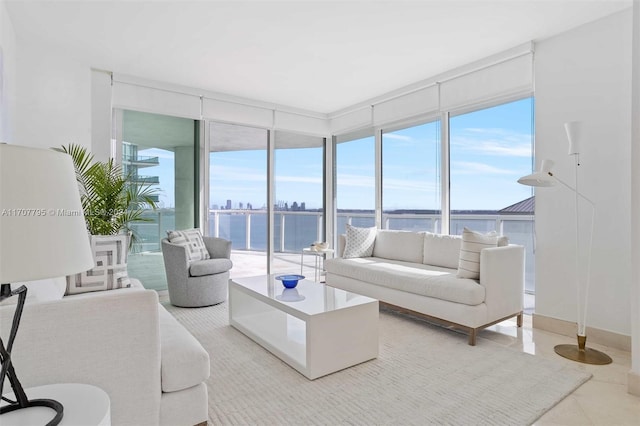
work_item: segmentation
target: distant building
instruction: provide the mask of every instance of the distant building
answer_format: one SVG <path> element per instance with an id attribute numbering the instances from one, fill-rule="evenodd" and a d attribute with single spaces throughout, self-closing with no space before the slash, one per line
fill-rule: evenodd
<path id="1" fill-rule="evenodd" d="M 129 175 L 134 183 L 151 185 L 155 185 L 159 184 L 159 176 L 143 176 L 138 173 L 139 169 L 144 168 L 158 166 L 159 164 L 159 157 L 143 156 L 138 156 L 138 145 L 123 141 L 122 146 L 122 167 L 124 175 Z M 155 202 L 159 202 L 159 196 L 157 195 L 150 196 Z"/>
<path id="2" fill-rule="evenodd" d="M 535 211 L 535 195 L 526 199 L 506 207 L 498 211 L 498 213 L 505 214 L 514 214 L 533 215 Z"/>
<path id="3" fill-rule="evenodd" d="M 226 209 L 228 210 L 232 209 L 232 202 L 229 198 L 226 202 Z"/>

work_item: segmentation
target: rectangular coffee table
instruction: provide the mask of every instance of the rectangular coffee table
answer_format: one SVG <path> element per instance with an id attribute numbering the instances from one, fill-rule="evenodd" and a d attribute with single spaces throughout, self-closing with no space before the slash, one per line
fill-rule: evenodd
<path id="1" fill-rule="evenodd" d="M 230 324 L 311 380 L 378 357 L 378 300 L 307 280 L 301 280 L 295 289 L 285 289 L 279 280 L 275 280 L 275 275 L 260 276 L 234 279 L 229 281 L 229 318 Z"/>

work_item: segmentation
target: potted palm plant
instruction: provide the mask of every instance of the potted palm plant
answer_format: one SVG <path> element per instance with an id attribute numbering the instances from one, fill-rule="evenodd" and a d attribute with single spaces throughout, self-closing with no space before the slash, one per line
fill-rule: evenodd
<path id="1" fill-rule="evenodd" d="M 111 159 L 105 162 L 94 161 L 94 157 L 85 147 L 74 144 L 55 149 L 71 156 L 75 169 L 80 192 L 82 206 L 88 232 L 92 235 L 116 235 L 126 233 L 131 235 L 130 245 L 138 239 L 136 232 L 131 228 L 131 224 L 138 222 L 145 222 L 153 220 L 143 216 L 145 210 L 150 208 L 155 210 L 158 206 L 154 198 L 160 191 L 147 183 L 136 181 L 132 175 L 123 173 L 123 169 Z"/>

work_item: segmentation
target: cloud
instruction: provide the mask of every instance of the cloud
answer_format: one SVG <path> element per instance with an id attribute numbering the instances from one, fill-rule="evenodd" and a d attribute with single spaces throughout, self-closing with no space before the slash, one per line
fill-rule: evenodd
<path id="1" fill-rule="evenodd" d="M 452 149 L 463 151 L 476 154 L 495 156 L 524 157 L 531 157 L 532 153 L 532 143 L 530 134 L 516 132 L 504 129 L 490 128 L 466 128 L 459 131 L 455 131 L 451 140 Z"/>
<path id="2" fill-rule="evenodd" d="M 293 176 L 275 175 L 275 181 L 276 185 L 281 182 L 307 183 L 312 184 L 322 184 L 323 181 L 321 176 Z"/>
<path id="3" fill-rule="evenodd" d="M 235 181 L 260 182 L 266 182 L 267 178 L 266 174 L 266 170 L 262 173 L 252 168 L 245 168 L 233 166 L 233 167 L 222 165 L 215 165 L 210 167 L 210 180 Z"/>
<path id="4" fill-rule="evenodd" d="M 357 175 L 342 174 L 338 176 L 337 184 L 338 186 L 338 192 L 340 192 L 340 187 L 353 187 L 370 188 L 374 188 L 375 184 L 374 182 L 374 178 L 369 176 Z"/>
<path id="5" fill-rule="evenodd" d="M 405 135 L 401 135 L 396 133 L 384 133 L 383 136 L 384 139 L 390 139 L 402 141 L 411 142 L 415 140 L 413 137 Z"/>
<path id="6" fill-rule="evenodd" d="M 457 162 L 452 162 L 451 173 L 459 175 L 468 175 L 473 174 L 475 175 L 480 174 L 485 175 L 489 174 L 498 175 L 515 175 L 519 173 L 519 172 L 512 170 L 495 167 L 487 164 L 475 162 L 455 161 Z"/>
<path id="7" fill-rule="evenodd" d="M 398 191 L 410 191 L 416 193 L 431 193 L 435 192 L 439 190 L 439 182 L 427 182 L 407 180 L 397 179 L 388 179 L 384 179 L 383 186 L 385 191 L 393 190 Z"/>

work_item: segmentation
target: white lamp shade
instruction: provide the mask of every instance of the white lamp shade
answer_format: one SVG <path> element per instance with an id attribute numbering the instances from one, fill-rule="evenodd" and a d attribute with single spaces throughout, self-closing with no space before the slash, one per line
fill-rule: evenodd
<path id="1" fill-rule="evenodd" d="M 0 284 L 58 277 L 89 270 L 94 264 L 80 199 L 79 191 L 72 160 L 69 155 L 51 150 L 4 144 L 0 144 Z"/>
<path id="2" fill-rule="evenodd" d="M 540 170 L 533 173 L 529 175 L 522 177 L 518 179 L 518 183 L 529 186 L 540 187 L 548 187 L 553 186 L 557 183 L 551 172 L 551 168 L 552 168 L 554 164 L 553 160 L 546 160 L 542 160 Z"/>
<path id="3" fill-rule="evenodd" d="M 579 154 L 582 129 L 582 123 L 579 121 L 572 121 L 564 124 L 569 144 L 569 155 L 574 155 Z"/>

